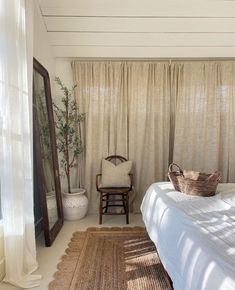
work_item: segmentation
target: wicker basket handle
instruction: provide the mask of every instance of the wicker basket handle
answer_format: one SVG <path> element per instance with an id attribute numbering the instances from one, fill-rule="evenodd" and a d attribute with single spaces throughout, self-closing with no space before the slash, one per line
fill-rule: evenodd
<path id="1" fill-rule="evenodd" d="M 175 163 L 171 163 L 169 166 L 169 170 L 168 168 L 169 172 L 172 172 L 173 168 L 173 166 L 177 167 L 179 172 L 181 173 L 179 174 L 183 174 L 183 170 Z"/>

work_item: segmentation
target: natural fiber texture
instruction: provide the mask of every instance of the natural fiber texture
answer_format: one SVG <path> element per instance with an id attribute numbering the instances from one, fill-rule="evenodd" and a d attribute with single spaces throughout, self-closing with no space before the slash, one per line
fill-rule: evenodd
<path id="1" fill-rule="evenodd" d="M 215 195 L 216 190 L 220 179 L 220 172 L 216 172 L 211 174 L 201 173 L 198 174 L 198 179 L 196 180 L 189 178 L 185 177 L 184 175 L 180 176 L 177 177 L 180 190 L 185 193 L 189 195 L 200 196 L 207 197 Z"/>
<path id="2" fill-rule="evenodd" d="M 176 164 L 175 163 L 171 163 L 169 166 L 168 173 L 168 177 L 173 185 L 175 189 L 175 190 L 180 191 L 181 191 L 179 186 L 178 177 L 179 175 L 180 177 L 183 173 L 182 169 Z M 177 171 L 173 171 L 173 167 L 177 167 L 178 170 Z"/>
<path id="3" fill-rule="evenodd" d="M 54 276 L 55 280 L 50 283 L 49 290 L 127 290 L 168 290 L 172 289 L 167 276 L 156 252 L 155 246 L 149 238 L 144 228 L 139 227 L 129 228 L 91 228 L 84 232 L 78 232 L 74 233 L 66 253 L 62 258 L 62 262 L 58 263 L 58 270 Z"/>
<path id="4" fill-rule="evenodd" d="M 202 196 L 207 197 L 212 196 L 215 194 L 216 190 L 217 187 L 221 177 L 221 173 L 217 171 L 214 173 L 209 174 L 200 172 L 182 170 L 177 164 L 173 163 L 169 165 L 168 176 L 173 185 L 175 189 L 189 195 Z M 178 171 L 173 171 L 174 166 L 178 168 Z"/>

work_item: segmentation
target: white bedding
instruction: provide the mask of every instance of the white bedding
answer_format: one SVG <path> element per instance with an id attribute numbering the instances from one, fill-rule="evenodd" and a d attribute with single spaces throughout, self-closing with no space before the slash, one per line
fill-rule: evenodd
<path id="1" fill-rule="evenodd" d="M 174 190 L 170 182 L 166 182 L 152 184 L 148 189 L 142 202 L 141 209 L 146 227 L 150 237 L 156 245 L 160 258 L 164 266 L 171 278 L 175 290 L 235 290 L 235 184 L 222 184 L 218 186 L 219 193 L 212 197 L 197 197 L 189 196 Z"/>

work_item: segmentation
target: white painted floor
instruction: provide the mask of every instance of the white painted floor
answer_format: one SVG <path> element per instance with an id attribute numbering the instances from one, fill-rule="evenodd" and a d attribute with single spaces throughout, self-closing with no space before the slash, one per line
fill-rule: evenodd
<path id="1" fill-rule="evenodd" d="M 60 260 L 60 258 L 63 254 L 72 236 L 73 232 L 80 230 L 84 230 L 89 227 L 99 226 L 98 223 L 98 215 L 90 215 L 79 221 L 71 221 L 69 222 L 65 221 L 63 226 L 61 230 L 56 239 L 51 247 L 45 247 L 44 244 L 43 237 L 40 237 L 37 241 L 37 257 L 39 264 L 39 268 L 37 272 L 42 275 L 41 285 L 31 289 L 40 290 L 47 290 L 49 282 L 53 280 L 53 275 L 56 270 L 56 266 Z M 103 216 L 103 224 L 100 226 L 121 226 L 119 227 L 128 226 L 144 226 L 142 220 L 142 216 L 139 214 L 130 214 L 130 224 L 126 226 L 125 220 L 125 216 L 119 216 L 121 215 L 113 216 Z M 22 288 L 20 288 L 9 285 L 5 283 L 0 283 L 0 290 L 18 290 Z"/>

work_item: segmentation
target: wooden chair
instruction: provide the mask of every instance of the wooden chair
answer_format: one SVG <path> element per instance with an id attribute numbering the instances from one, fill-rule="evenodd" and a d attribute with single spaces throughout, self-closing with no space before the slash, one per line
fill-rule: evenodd
<path id="1" fill-rule="evenodd" d="M 100 183 L 102 175 L 103 174 L 97 174 L 96 177 L 96 186 L 97 190 L 100 194 L 99 217 L 99 224 L 102 224 L 102 216 L 105 215 L 126 215 L 126 224 L 129 224 L 129 199 L 128 195 L 131 190 L 132 190 L 133 182 L 133 175 L 129 173 L 130 179 L 130 186 L 128 187 L 113 187 L 105 188 L 100 187 Z M 117 155 L 112 155 L 105 158 L 105 159 L 115 164 L 115 165 L 119 163 L 127 161 L 127 159 L 121 156 Z M 114 207 L 121 207 L 125 210 L 122 212 L 112 212 L 108 211 L 108 209 Z"/>

